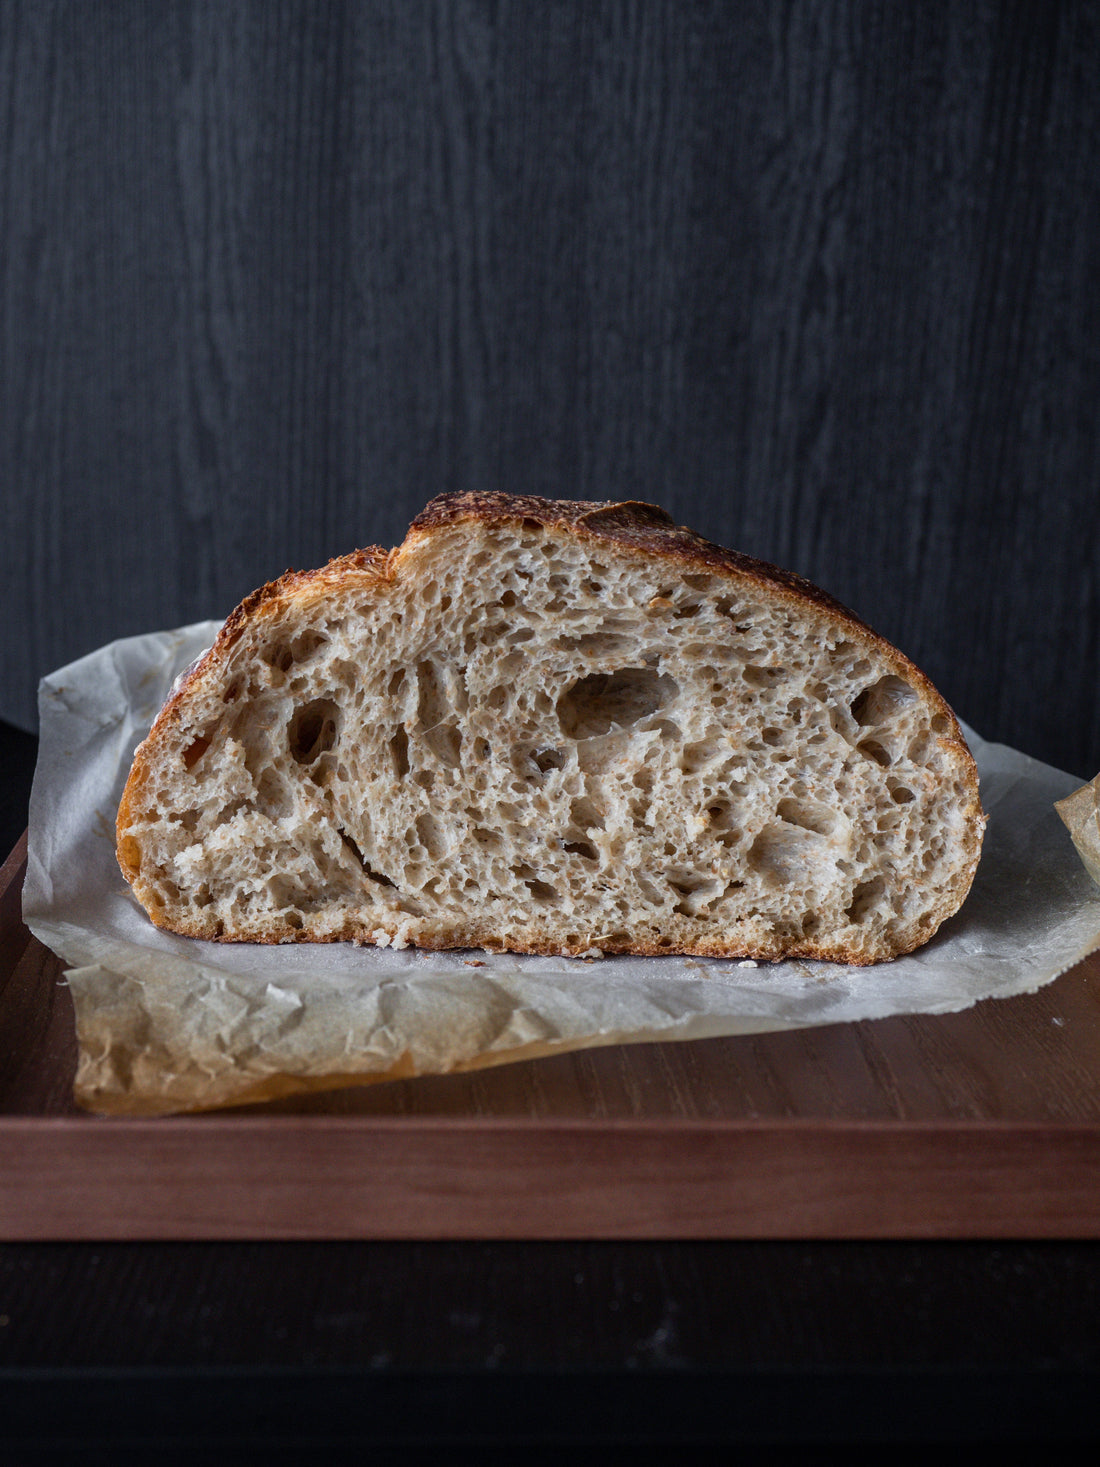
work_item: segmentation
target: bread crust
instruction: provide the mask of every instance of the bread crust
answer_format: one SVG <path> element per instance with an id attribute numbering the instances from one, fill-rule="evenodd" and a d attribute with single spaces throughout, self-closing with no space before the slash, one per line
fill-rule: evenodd
<path id="1" fill-rule="evenodd" d="M 404 544 L 391 554 L 397 562 L 421 536 L 467 519 L 489 525 L 532 521 L 544 528 L 565 531 L 585 539 L 600 540 L 637 553 L 664 558 L 683 572 L 741 573 L 761 585 L 810 602 L 837 615 L 889 646 L 851 611 L 820 588 L 796 574 L 709 541 L 686 526 L 678 526 L 663 508 L 643 501 L 571 501 L 485 492 L 444 494 L 433 499 L 411 524 Z"/>
<path id="2" fill-rule="evenodd" d="M 412 521 L 403 544 L 388 552 L 377 545 L 356 550 L 312 571 L 291 570 L 249 594 L 228 617 L 211 648 L 178 680 L 145 741 L 137 748 L 115 822 L 118 862 L 127 881 L 134 883 L 139 867 L 127 850 L 127 835 L 159 748 L 170 739 L 195 691 L 216 677 L 241 638 L 293 605 L 304 606 L 354 582 L 381 595 L 401 577 L 405 563 L 425 539 L 465 521 L 491 526 L 526 522 L 643 557 L 663 559 L 676 573 L 704 572 L 746 581 L 793 607 L 813 609 L 866 639 L 897 674 L 916 688 L 943 722 L 942 742 L 953 746 L 964 773 L 967 795 L 964 816 L 973 835 L 965 868 L 934 910 L 932 932 L 962 904 L 979 861 L 983 823 L 976 767 L 955 714 L 925 674 L 857 615 L 819 587 L 792 572 L 710 542 L 687 527 L 677 525 L 662 508 L 642 501 L 568 501 L 502 493 L 454 493 L 438 496 Z M 672 948 L 642 939 L 601 943 L 602 952 L 665 956 L 671 951 L 717 958 L 798 958 L 849 962 L 858 966 L 883 960 L 851 948 L 839 955 L 834 943 L 824 947 L 811 939 L 793 943 L 760 936 L 748 943 L 696 936 Z M 540 936 L 535 922 L 527 940 L 502 942 L 484 923 L 474 920 L 452 924 L 445 932 L 416 937 L 416 946 L 431 950 L 471 947 L 546 955 L 562 954 L 561 940 Z M 165 922 L 151 909 L 152 922 L 182 935 L 209 940 L 276 944 L 287 940 L 373 942 L 386 920 L 350 921 L 338 930 L 311 936 L 308 923 L 296 937 L 259 930 L 245 938 L 225 936 L 203 923 Z M 928 937 L 919 935 L 896 950 L 895 956 L 919 947 Z M 386 936 L 400 942 L 396 922 Z"/>

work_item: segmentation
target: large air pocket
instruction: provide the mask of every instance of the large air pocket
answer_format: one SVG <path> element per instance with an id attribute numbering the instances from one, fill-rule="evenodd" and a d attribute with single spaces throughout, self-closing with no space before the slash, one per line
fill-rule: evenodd
<path id="1" fill-rule="evenodd" d="M 645 667 L 632 667 L 609 673 L 593 673 L 582 678 L 565 691 L 558 700 L 557 711 L 563 733 L 568 737 L 580 740 L 605 735 L 614 727 L 626 728 L 652 715 L 672 701 L 678 694 L 680 688 L 672 678 Z"/>

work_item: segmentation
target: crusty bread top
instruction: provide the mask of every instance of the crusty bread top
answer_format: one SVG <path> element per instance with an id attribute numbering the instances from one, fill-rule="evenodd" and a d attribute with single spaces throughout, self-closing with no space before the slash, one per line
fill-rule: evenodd
<path id="1" fill-rule="evenodd" d="M 678 526 L 664 508 L 641 501 L 606 502 L 557 500 L 500 493 L 448 493 L 434 498 L 412 522 L 405 544 L 391 554 L 398 559 L 419 536 L 466 519 L 488 524 L 531 521 L 548 528 L 565 530 L 575 535 L 606 541 L 628 550 L 664 557 L 684 570 L 740 572 L 769 587 L 808 600 L 844 618 L 865 631 L 872 632 L 852 611 L 814 584 L 792 572 L 709 541 L 686 526 Z"/>

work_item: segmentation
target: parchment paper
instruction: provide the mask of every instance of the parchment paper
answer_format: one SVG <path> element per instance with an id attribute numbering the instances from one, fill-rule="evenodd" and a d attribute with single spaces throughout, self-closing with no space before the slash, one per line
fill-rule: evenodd
<path id="1" fill-rule="evenodd" d="M 345 945 L 250 946 L 196 942 L 160 932 L 151 925 L 119 874 L 114 855 L 114 815 L 134 748 L 146 732 L 177 674 L 210 644 L 219 626 L 213 622 L 114 643 L 44 679 L 40 689 L 40 755 L 32 793 L 24 917 L 30 929 L 68 965 L 80 1051 L 75 1097 L 97 1112 L 145 1115 L 217 1107 L 386 1078 L 474 1068 L 576 1048 L 634 1041 L 679 1040 L 963 1009 L 980 999 L 1034 992 L 1100 945 L 1100 892 L 1084 868 L 1052 802 L 1070 794 L 1080 781 L 970 733 L 990 820 L 976 882 L 964 909 L 917 953 L 870 969 L 804 962 L 761 964 L 676 957 L 588 960 L 371 949 Z"/>
<path id="2" fill-rule="evenodd" d="M 1056 808 L 1067 828 L 1080 857 L 1095 883 L 1100 887 L 1100 773 L 1090 783 L 1076 790 L 1066 797 L 1056 802 Z"/>

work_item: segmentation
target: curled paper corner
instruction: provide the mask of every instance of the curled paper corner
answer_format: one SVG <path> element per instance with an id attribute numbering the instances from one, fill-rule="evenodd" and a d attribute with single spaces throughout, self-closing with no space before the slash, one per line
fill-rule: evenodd
<path id="1" fill-rule="evenodd" d="M 1100 887 L 1100 773 L 1092 781 L 1063 798 L 1055 802 L 1055 808 L 1067 828 L 1084 865 L 1093 881 Z"/>

